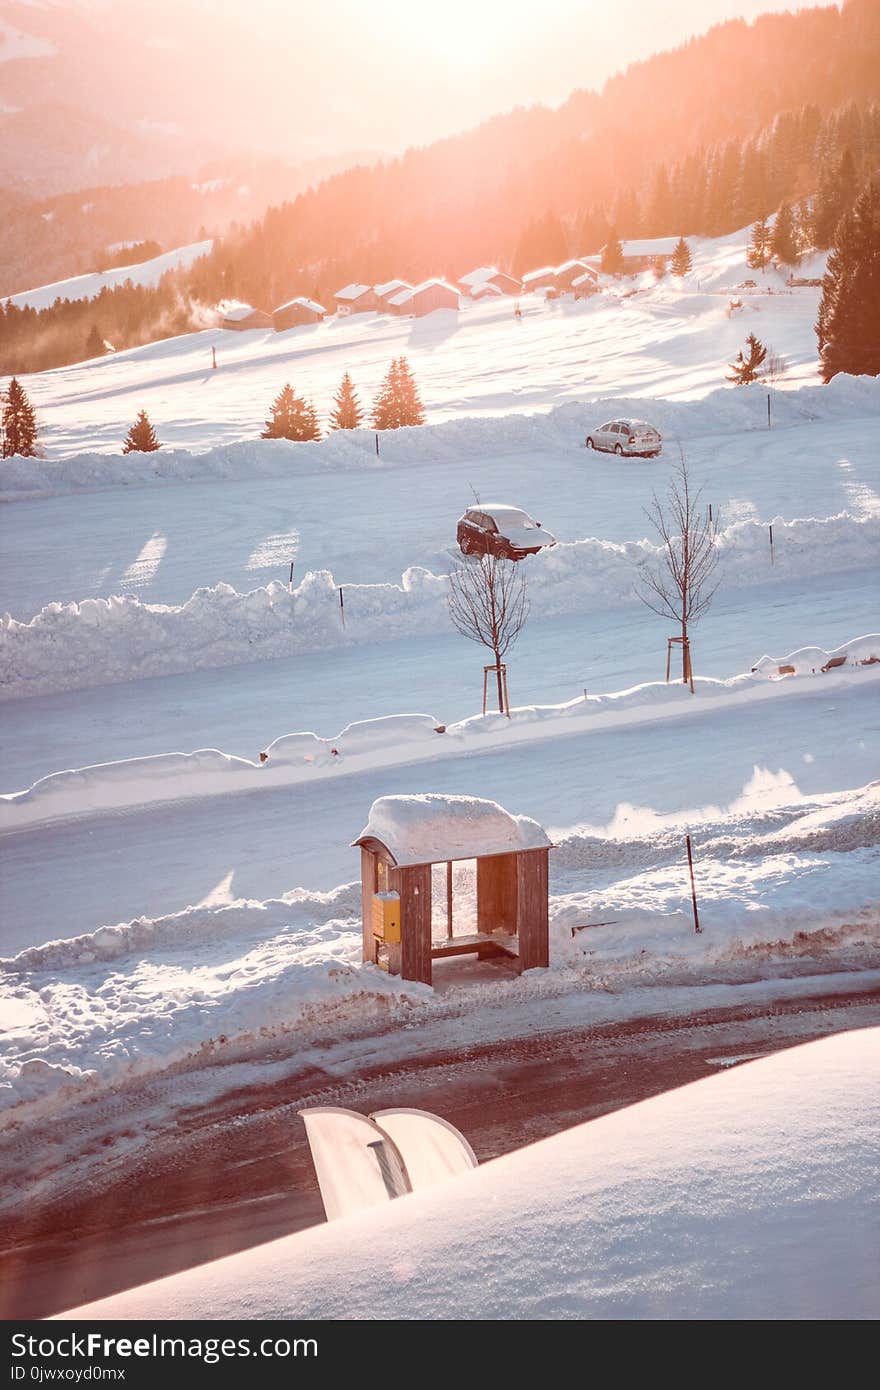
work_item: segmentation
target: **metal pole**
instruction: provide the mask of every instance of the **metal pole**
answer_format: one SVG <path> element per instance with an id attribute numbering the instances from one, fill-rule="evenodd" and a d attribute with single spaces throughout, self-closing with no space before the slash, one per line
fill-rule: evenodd
<path id="1" fill-rule="evenodd" d="M 769 526 L 770 559 L 770 561 L 772 566 L 774 562 L 773 539 L 773 527 L 771 523 Z"/>
<path id="2" fill-rule="evenodd" d="M 695 933 L 701 933 L 702 931 L 699 921 L 693 866 L 693 862 L 691 842 L 691 837 L 687 833 L 686 841 L 691 890 L 694 924 Z"/>
<path id="3" fill-rule="evenodd" d="M 768 391 L 767 400 L 767 417 L 768 429 L 771 428 L 771 396 Z"/>
<path id="4" fill-rule="evenodd" d="M 339 595 L 342 625 L 344 629 L 346 624 L 345 618 L 344 605 L 343 590 L 341 586 L 339 589 Z"/>
<path id="5" fill-rule="evenodd" d="M 289 578 L 289 592 L 292 592 L 293 587 L 294 565 L 294 561 L 291 561 L 290 565 Z"/>
<path id="6" fill-rule="evenodd" d="M 379 436 L 377 431 L 375 435 L 375 447 L 376 455 L 379 456 L 380 452 Z"/>

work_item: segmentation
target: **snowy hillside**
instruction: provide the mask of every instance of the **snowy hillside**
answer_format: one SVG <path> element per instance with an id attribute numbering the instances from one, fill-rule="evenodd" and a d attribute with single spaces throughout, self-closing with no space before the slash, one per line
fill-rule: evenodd
<path id="1" fill-rule="evenodd" d="M 173 249 L 144 262 L 73 277 L 12 295 L 6 300 L 19 308 L 30 307 L 36 310 L 48 308 L 58 299 L 72 301 L 95 298 L 103 289 L 112 289 L 129 281 L 136 285 L 154 287 L 168 270 L 187 267 L 201 256 L 207 255 L 214 243 L 208 240 Z"/>
<path id="2" fill-rule="evenodd" d="M 875 1159 L 880 1131 L 880 1030 L 868 1029 L 790 1049 L 583 1124 L 420 1193 L 65 1313 L 77 1320 L 190 1318 L 449 1319 L 871 1319 L 880 1297 L 876 1252 L 880 1217 Z"/>
<path id="3" fill-rule="evenodd" d="M 547 303 L 539 294 L 522 298 L 523 319 L 515 319 L 511 299 L 486 304 L 464 301 L 461 312 L 439 311 L 419 320 L 364 313 L 282 332 L 210 329 L 25 379 L 39 414 L 50 458 L 93 450 L 118 453 L 126 430 L 140 408 L 146 408 L 164 445 L 198 449 L 259 436 L 271 401 L 287 380 L 314 402 L 325 418 L 344 370 L 348 370 L 368 407 L 392 357 L 406 353 L 422 390 L 430 424 L 467 415 L 495 417 L 572 402 L 629 396 L 694 400 L 724 384 L 728 366 L 752 330 L 787 360 L 786 387 L 818 380 L 814 324 L 818 299 L 817 289 L 788 290 L 779 272 L 749 272 L 745 260 L 748 229 L 717 240 L 693 238 L 694 270 L 682 285 L 671 277 L 657 284 L 652 273 L 619 283 L 609 281 L 603 294 L 575 304 L 570 297 Z M 746 278 L 759 282 L 756 291 L 734 290 Z M 741 298 L 743 307 L 730 312 L 730 296 Z M 216 349 L 218 369 L 212 370 L 212 348 Z M 815 274 L 820 258 L 803 273 Z"/>
<path id="4" fill-rule="evenodd" d="M 180 1072 L 190 1097 L 211 1064 L 391 1029 L 382 1047 L 402 1046 L 405 1020 L 457 1015 L 476 1035 L 485 1001 L 581 998 L 589 1017 L 640 987 L 880 965 L 877 903 L 880 634 L 876 578 L 880 544 L 880 381 L 841 376 L 819 385 L 813 328 L 818 292 L 745 270 L 745 234 L 695 244 L 696 270 L 684 285 L 647 275 L 581 303 L 524 298 L 521 323 L 508 300 L 407 321 L 369 314 L 280 333 L 207 331 L 29 379 L 47 457 L 0 464 L 4 615 L 0 623 L 3 896 L 0 995 L 9 1024 L 0 1057 L 0 1110 L 19 1124 L 143 1077 Z M 360 965 L 356 837 L 377 796 L 430 791 L 481 796 L 541 822 L 551 836 L 551 969 L 517 978 L 488 965 L 478 982 L 451 962 L 433 994 Z M 446 605 L 458 517 L 477 495 L 525 508 L 558 537 L 558 545 L 523 562 L 532 614 L 508 661 L 513 718 L 479 714 L 484 653 L 452 630 Z M 636 600 L 635 582 L 659 557 L 644 510 L 666 488 L 681 448 L 717 524 L 719 595 L 692 635 L 697 692 L 664 680 L 669 625 Z M 325 408 L 346 369 L 368 402 L 392 355 L 409 356 L 428 405 L 428 425 L 375 437 L 368 428 L 301 445 L 257 439 L 270 402 L 287 379 Z M 587 452 L 583 438 L 601 419 L 642 414 L 664 433 L 663 454 L 651 461 Z M 725 368 L 752 329 L 789 361 L 775 388 L 726 386 Z M 165 447 L 153 455 L 121 455 L 122 435 L 145 407 Z M 684 835 L 692 836 L 704 931 L 693 932 Z"/>

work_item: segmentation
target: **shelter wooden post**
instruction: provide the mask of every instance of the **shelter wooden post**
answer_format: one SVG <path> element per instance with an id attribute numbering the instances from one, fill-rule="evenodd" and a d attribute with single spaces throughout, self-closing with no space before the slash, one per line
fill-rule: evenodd
<path id="1" fill-rule="evenodd" d="M 517 863 L 518 855 L 514 853 L 497 855 L 477 860 L 477 931 L 490 933 L 498 931 L 513 935 L 517 933 L 518 879 Z"/>
<path id="2" fill-rule="evenodd" d="M 521 971 L 549 965 L 549 851 L 546 847 L 519 852 L 516 856 L 517 880 L 517 925 L 518 951 Z"/>
<path id="3" fill-rule="evenodd" d="M 378 890 L 378 876 L 376 855 L 362 845 L 361 852 L 363 960 L 375 962 L 375 953 L 372 920 L 372 909 L 373 896 Z"/>
<path id="4" fill-rule="evenodd" d="M 402 978 L 432 984 L 431 949 L 432 888 L 430 863 L 412 866 L 388 868 L 388 886 L 399 893 L 402 930 L 400 948 L 400 973 Z"/>

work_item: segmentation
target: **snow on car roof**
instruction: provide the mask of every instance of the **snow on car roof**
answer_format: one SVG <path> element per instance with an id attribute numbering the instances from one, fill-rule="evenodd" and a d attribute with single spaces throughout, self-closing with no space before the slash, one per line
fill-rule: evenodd
<path id="1" fill-rule="evenodd" d="M 353 843 L 358 846 L 367 840 L 379 841 L 391 854 L 398 866 L 404 866 L 509 853 L 525 850 L 550 847 L 551 842 L 540 825 L 528 817 L 512 815 L 494 801 L 460 795 L 421 794 L 383 796 L 373 802 L 366 827 Z"/>
<path id="2" fill-rule="evenodd" d="M 489 514 L 496 523 L 521 527 L 534 527 L 537 523 L 524 510 L 505 504 L 487 504 L 480 503 L 478 508 L 471 508 Z"/>

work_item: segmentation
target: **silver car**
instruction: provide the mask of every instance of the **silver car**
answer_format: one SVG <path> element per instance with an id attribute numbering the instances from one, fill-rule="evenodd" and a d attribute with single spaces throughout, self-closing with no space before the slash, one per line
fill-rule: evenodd
<path id="1" fill-rule="evenodd" d="M 656 457 L 661 452 L 662 440 L 660 433 L 646 421 L 633 419 L 616 419 L 601 425 L 587 436 L 585 442 L 587 448 L 614 453 L 619 456 L 635 456 Z"/>

